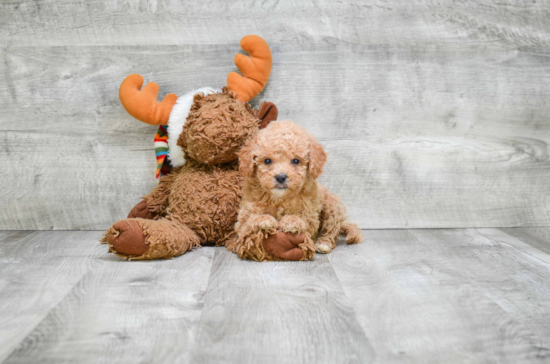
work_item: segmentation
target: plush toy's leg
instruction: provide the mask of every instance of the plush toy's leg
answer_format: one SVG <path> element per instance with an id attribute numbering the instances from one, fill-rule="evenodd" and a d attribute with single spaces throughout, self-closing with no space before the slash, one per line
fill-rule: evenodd
<path id="1" fill-rule="evenodd" d="M 304 258 L 311 259 L 310 255 L 314 254 L 312 250 L 305 249 L 304 243 L 306 239 L 306 235 L 302 233 L 301 234 L 295 233 L 288 233 L 280 231 L 275 234 L 270 235 L 262 241 L 263 249 L 274 258 L 282 260 L 303 260 Z"/>
<path id="2" fill-rule="evenodd" d="M 257 231 L 231 241 L 226 245 L 228 249 L 238 254 L 240 258 L 261 261 L 273 261 L 288 260 L 292 261 L 305 260 L 311 260 L 314 254 L 313 245 L 311 238 L 302 233 L 300 234 L 295 233 L 277 232 L 273 234 L 268 234 L 261 231 Z"/>
<path id="3" fill-rule="evenodd" d="M 260 231 L 237 239 L 227 244 L 227 249 L 235 253 L 243 259 L 251 259 L 260 262 L 268 260 L 307 260 L 312 259 L 315 252 L 308 247 L 313 246 L 313 242 L 307 240 L 306 234 L 287 233 L 280 231 L 274 234 L 266 234 Z"/>
<path id="4" fill-rule="evenodd" d="M 147 195 L 141 198 L 144 199 L 134 206 L 128 215 L 128 218 L 157 219 L 161 218 L 168 204 L 172 183 L 181 169 L 176 169 L 169 174 L 160 178 L 159 184 Z"/>
<path id="5" fill-rule="evenodd" d="M 134 206 L 130 212 L 127 217 L 131 218 L 154 219 L 160 215 L 155 214 L 149 210 L 146 199 L 145 201 L 144 199 Z"/>
<path id="6" fill-rule="evenodd" d="M 127 219 L 116 222 L 113 226 L 106 231 L 101 242 L 109 245 L 109 251 L 118 256 L 131 260 L 140 260 L 164 258 L 171 258 L 182 254 L 196 246 L 200 246 L 200 239 L 197 234 L 183 224 L 166 219 L 154 220 L 138 219 Z"/>
<path id="7" fill-rule="evenodd" d="M 313 243 L 310 237 L 298 231 L 277 232 L 277 227 L 278 223 L 272 216 L 266 215 L 256 215 L 238 224 L 237 231 L 237 237 L 226 242 L 227 249 L 237 253 L 242 259 L 250 259 L 258 261 L 273 260 L 305 260 L 312 259 L 314 254 Z"/>
<path id="8" fill-rule="evenodd" d="M 279 223 L 278 229 L 284 233 L 290 234 L 295 233 L 300 234 L 304 236 L 303 242 L 297 246 L 302 250 L 303 254 L 303 258 L 301 260 L 312 260 L 315 253 L 314 243 L 310 234 L 306 232 L 308 224 L 301 217 L 293 215 L 287 215 L 282 217 Z"/>

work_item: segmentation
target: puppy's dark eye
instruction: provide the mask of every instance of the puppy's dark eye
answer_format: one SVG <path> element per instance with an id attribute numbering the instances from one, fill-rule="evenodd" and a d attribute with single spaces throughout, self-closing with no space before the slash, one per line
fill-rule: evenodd
<path id="1" fill-rule="evenodd" d="M 268 158 L 264 160 L 264 162 L 267 166 L 268 165 L 272 163 L 272 160 Z"/>
<path id="2" fill-rule="evenodd" d="M 296 158 L 292 160 L 292 164 L 295 164 L 296 165 L 300 163 L 299 159 L 296 159 Z"/>

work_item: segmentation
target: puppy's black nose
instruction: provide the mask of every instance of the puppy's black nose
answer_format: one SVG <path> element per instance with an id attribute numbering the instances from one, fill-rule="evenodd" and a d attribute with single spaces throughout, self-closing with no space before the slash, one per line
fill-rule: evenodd
<path id="1" fill-rule="evenodd" d="M 287 179 L 287 175 L 283 173 L 276 175 L 275 178 L 278 183 L 285 183 Z"/>

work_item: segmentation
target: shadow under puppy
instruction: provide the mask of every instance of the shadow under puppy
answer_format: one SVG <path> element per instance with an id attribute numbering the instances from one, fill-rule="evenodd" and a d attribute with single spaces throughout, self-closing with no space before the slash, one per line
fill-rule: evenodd
<path id="1" fill-rule="evenodd" d="M 239 168 L 246 178 L 241 205 L 236 226 L 238 237 L 233 246 L 228 248 L 234 251 L 241 257 L 259 261 L 268 260 L 282 260 L 272 254 L 276 246 L 263 243 L 265 237 L 274 236 L 279 232 L 293 233 L 295 246 L 279 256 L 284 260 L 305 260 L 312 259 L 315 252 L 328 253 L 335 247 L 339 235 L 344 235 L 347 243 L 352 244 L 361 242 L 363 238 L 360 230 L 357 225 L 347 220 L 345 205 L 339 201 L 339 197 L 315 181 L 321 174 L 327 159 L 327 155 L 320 143 L 302 127 L 290 121 L 273 122 L 246 143 L 239 153 Z"/>

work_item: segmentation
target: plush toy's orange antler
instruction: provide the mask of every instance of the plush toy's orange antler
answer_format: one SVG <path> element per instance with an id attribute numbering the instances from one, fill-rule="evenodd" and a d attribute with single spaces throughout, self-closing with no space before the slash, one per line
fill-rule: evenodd
<path id="1" fill-rule="evenodd" d="M 162 102 L 158 103 L 158 94 L 159 86 L 153 82 L 148 83 L 142 90 L 143 80 L 143 76 L 136 74 L 131 74 L 123 81 L 119 89 L 119 97 L 123 106 L 130 115 L 143 122 L 153 125 L 167 125 L 171 110 L 177 99 L 177 95 L 173 94 L 166 95 Z"/>
<path id="2" fill-rule="evenodd" d="M 240 43 L 242 49 L 248 53 L 249 57 L 242 54 L 237 54 L 234 59 L 236 66 L 243 75 L 242 76 L 235 72 L 229 73 L 227 79 L 227 86 L 240 101 L 247 102 L 254 98 L 265 86 L 269 78 L 272 66 L 272 56 L 268 44 L 261 37 L 254 35 L 248 35 L 243 37 Z"/>

